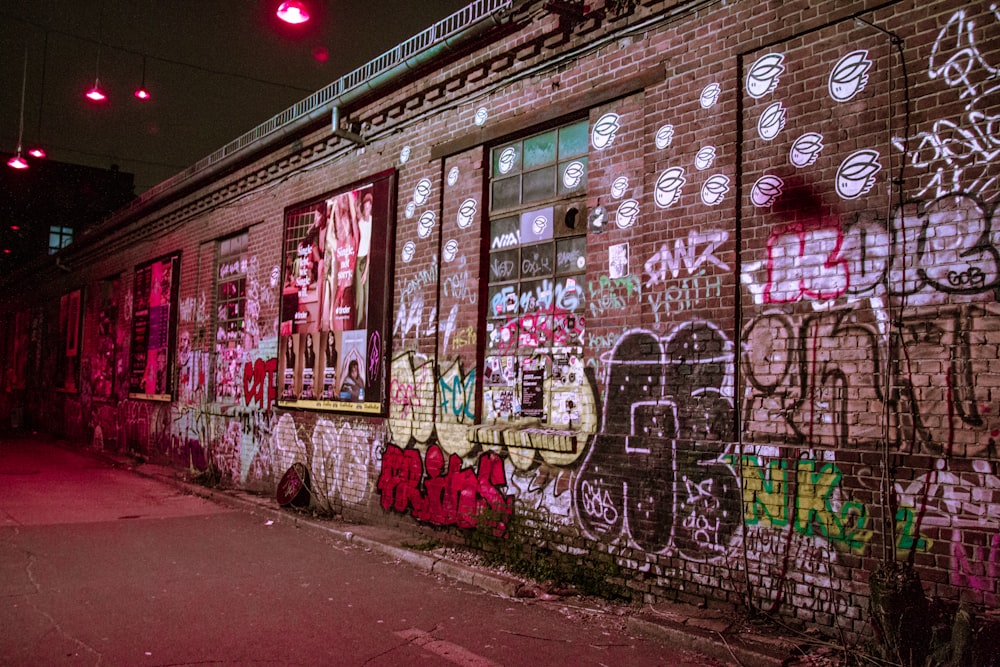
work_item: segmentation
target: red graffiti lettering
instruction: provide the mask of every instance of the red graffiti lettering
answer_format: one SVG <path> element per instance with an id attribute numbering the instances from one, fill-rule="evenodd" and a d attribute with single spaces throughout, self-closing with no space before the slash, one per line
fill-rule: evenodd
<path id="1" fill-rule="evenodd" d="M 794 223 L 773 232 L 768 240 L 767 283 L 764 288 L 764 303 L 785 303 L 794 302 L 806 297 L 824 300 L 834 299 L 844 294 L 850 285 L 850 279 L 847 262 L 841 255 L 843 234 L 839 226 L 826 223 L 808 227 L 803 223 Z"/>
<path id="2" fill-rule="evenodd" d="M 259 359 L 246 362 L 244 369 L 243 379 L 244 399 L 247 406 L 255 403 L 269 410 L 277 397 L 277 358 L 272 358 L 268 360 Z"/>
<path id="3" fill-rule="evenodd" d="M 490 527 L 495 536 L 504 536 L 513 505 L 512 497 L 502 493 L 506 480 L 503 462 L 496 453 L 487 453 L 481 457 L 477 470 L 463 467 L 461 458 L 453 454 L 446 459 L 443 451 L 438 445 L 431 445 L 422 464 L 418 450 L 402 450 L 390 444 L 385 453 L 378 483 L 383 509 L 404 512 L 409 508 L 416 519 L 438 525 L 456 525 L 461 528 L 474 528 L 481 522 Z M 419 487 L 423 479 L 423 492 Z"/>

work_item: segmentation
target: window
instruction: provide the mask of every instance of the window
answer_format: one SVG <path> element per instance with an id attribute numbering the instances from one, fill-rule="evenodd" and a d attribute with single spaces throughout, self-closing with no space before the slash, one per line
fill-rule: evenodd
<path id="1" fill-rule="evenodd" d="M 241 365 L 244 360 L 244 323 L 246 304 L 246 285 L 248 234 L 244 233 L 218 242 L 218 262 L 216 303 L 217 307 L 216 336 L 215 400 L 235 400 L 241 396 Z"/>
<path id="2" fill-rule="evenodd" d="M 488 260 L 487 337 L 484 376 L 484 411 L 487 419 L 526 419 L 569 429 L 580 420 L 576 388 L 583 385 L 584 286 L 586 267 L 586 224 L 582 209 L 586 195 L 588 135 L 588 121 L 580 121 L 495 147 L 491 152 L 490 246 Z"/>
<path id="3" fill-rule="evenodd" d="M 49 254 L 53 254 L 70 245 L 73 239 L 73 229 L 70 227 L 54 226 L 50 226 L 49 243 Z"/>

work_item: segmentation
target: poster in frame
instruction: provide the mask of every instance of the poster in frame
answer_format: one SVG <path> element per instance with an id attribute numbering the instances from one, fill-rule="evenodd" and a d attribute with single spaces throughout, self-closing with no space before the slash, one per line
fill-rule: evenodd
<path id="1" fill-rule="evenodd" d="M 318 198 L 287 208 L 284 215 L 283 270 L 279 341 L 279 407 L 384 415 L 387 409 L 388 369 L 385 344 L 390 340 L 396 171 L 390 170 L 368 177 Z"/>
<path id="2" fill-rule="evenodd" d="M 82 290 L 78 289 L 63 295 L 60 299 L 59 326 L 58 336 L 61 343 L 57 348 L 56 357 L 56 372 L 55 383 L 57 390 L 68 392 L 76 392 L 78 388 L 79 358 L 79 350 L 82 319 L 81 303 L 82 299 Z"/>
<path id="3" fill-rule="evenodd" d="M 159 401 L 172 401 L 173 383 L 173 352 L 176 338 L 177 298 L 179 283 L 180 251 L 137 266 L 134 273 L 129 376 L 129 398 Z"/>

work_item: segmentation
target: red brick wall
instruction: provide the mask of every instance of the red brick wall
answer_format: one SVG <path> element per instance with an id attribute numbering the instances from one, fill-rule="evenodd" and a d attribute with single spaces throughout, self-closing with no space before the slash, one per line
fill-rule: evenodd
<path id="1" fill-rule="evenodd" d="M 170 405 L 128 400 L 120 385 L 112 401 L 79 400 L 80 423 L 106 446 L 133 449 L 212 469 L 228 483 L 270 492 L 292 462 L 308 464 L 319 505 L 362 520 L 432 526 L 458 537 L 485 516 L 529 516 L 533 532 L 507 536 L 614 561 L 637 598 L 740 602 L 853 634 L 866 632 L 867 574 L 886 557 L 915 561 L 929 595 L 996 608 L 998 592 L 997 405 L 993 402 L 998 335 L 999 240 L 992 226 L 998 183 L 995 67 L 1000 66 L 1000 21 L 987 2 L 641 2 L 629 16 L 603 12 L 598 1 L 577 25 L 523 2 L 501 33 L 347 112 L 369 141 L 360 149 L 320 128 L 179 200 L 153 209 L 110 238 L 113 254 L 82 248 L 73 272 L 53 281 L 44 299 L 121 274 L 120 358 L 126 359 L 133 267 L 177 249 L 182 255 L 178 330 L 190 341 Z M 588 233 L 580 368 L 586 379 L 573 389 L 581 415 L 569 429 L 521 422 L 490 424 L 482 405 L 491 147 L 581 117 L 591 128 L 584 216 L 603 208 L 603 230 Z M 388 248 L 393 274 L 386 417 L 275 409 L 267 398 L 269 361 L 277 357 L 283 211 L 387 169 L 396 169 L 395 234 Z M 249 230 L 248 277 L 255 309 L 245 338 L 244 393 L 223 404 L 210 399 L 213 361 L 216 241 L 241 230 Z M 471 225 L 462 227 L 457 218 L 468 199 L 477 202 Z M 95 329 L 95 309 L 86 309 L 85 338 Z"/>

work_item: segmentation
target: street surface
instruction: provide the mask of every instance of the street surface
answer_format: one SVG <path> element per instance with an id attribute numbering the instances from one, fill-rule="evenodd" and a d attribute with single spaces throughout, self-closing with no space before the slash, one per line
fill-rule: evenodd
<path id="1" fill-rule="evenodd" d="M 622 617 L 588 611 L 568 600 L 560 602 L 507 598 L 397 562 L 387 556 L 245 511 L 224 507 L 166 483 L 111 466 L 96 457 L 38 439 L 0 437 L 0 665 L 361 665 L 374 667 L 412 665 L 503 665 L 712 666 L 720 663 L 653 638 L 628 635 Z"/>

